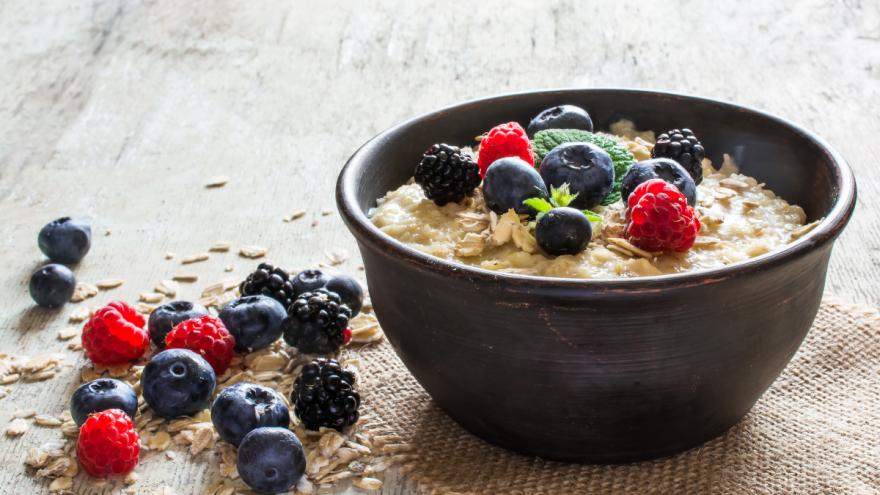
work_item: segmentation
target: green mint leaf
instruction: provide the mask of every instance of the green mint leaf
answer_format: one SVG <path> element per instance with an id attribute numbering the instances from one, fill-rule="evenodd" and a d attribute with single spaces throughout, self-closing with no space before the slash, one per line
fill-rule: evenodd
<path id="1" fill-rule="evenodd" d="M 578 193 L 572 194 L 571 195 L 569 183 L 564 183 L 558 188 L 551 186 L 551 198 L 550 202 L 556 207 L 567 207 L 578 195 Z"/>
<path id="2" fill-rule="evenodd" d="M 582 211 L 592 223 L 601 223 L 602 220 L 602 216 L 590 210 L 582 210 Z"/>
<path id="3" fill-rule="evenodd" d="M 546 200 L 542 198 L 530 198 L 523 201 L 523 205 L 524 204 L 536 210 L 539 214 L 548 212 L 553 208 L 552 204 Z"/>

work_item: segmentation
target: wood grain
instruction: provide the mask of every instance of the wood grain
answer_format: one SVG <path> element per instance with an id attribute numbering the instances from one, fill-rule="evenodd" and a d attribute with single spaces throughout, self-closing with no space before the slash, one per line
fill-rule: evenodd
<path id="1" fill-rule="evenodd" d="M 814 129 L 849 158 L 861 190 L 856 215 L 835 250 L 826 289 L 851 301 L 877 305 L 880 300 L 880 170 L 876 158 L 880 152 L 880 3 L 854 0 L 807 0 L 799 3 L 747 1 L 727 4 L 707 0 L 671 2 L 423 2 L 395 0 L 377 2 L 108 1 L 83 2 L 0 0 L 0 266 L 0 352 L 29 355 L 65 346 L 54 337 L 75 305 L 54 313 L 33 308 L 26 289 L 28 275 L 42 260 L 34 238 L 44 222 L 68 213 L 90 219 L 95 230 L 94 249 L 75 271 L 82 281 L 122 277 L 126 284 L 88 301 L 94 306 L 119 297 L 131 301 L 161 279 L 181 270 L 180 259 L 224 240 L 233 243 L 233 251 L 184 267 L 203 276 L 196 284 L 184 284 L 183 297 L 196 297 L 203 286 L 225 277 L 222 268 L 230 262 L 241 276 L 257 262 L 237 257 L 237 248 L 251 243 L 266 246 L 272 261 L 293 269 L 325 261 L 324 249 L 357 250 L 336 214 L 322 217 L 320 211 L 333 208 L 333 183 L 344 161 L 363 141 L 392 123 L 445 104 L 489 94 L 546 87 L 615 86 L 654 88 L 721 98 L 768 110 Z M 41 383 L 12 385 L 0 405 L 0 424 L 6 425 L 15 409 L 35 408 L 42 413 L 60 413 L 77 382 L 78 356 L 70 351 L 68 359 L 76 364 L 62 376 Z M 138 493 L 146 493 L 165 482 L 181 493 L 196 493 L 212 479 L 213 458 L 205 454 L 193 462 L 153 459 L 139 468 Z M 28 447 L 56 437 L 56 431 L 34 427 L 18 440 L 0 439 L 0 493 L 26 493 L 48 490 L 25 474 L 22 461 Z M 411 493 L 417 489 L 400 476 L 390 476 L 382 493 Z M 220 174 L 231 178 L 223 188 L 205 189 L 202 184 Z M 75 485 L 77 493 L 110 492 L 92 487 L 80 476 Z M 306 217 L 286 224 L 281 218 L 306 208 Z M 356 274 L 356 258 L 341 268 Z M 167 250 L 179 255 L 165 261 Z"/>

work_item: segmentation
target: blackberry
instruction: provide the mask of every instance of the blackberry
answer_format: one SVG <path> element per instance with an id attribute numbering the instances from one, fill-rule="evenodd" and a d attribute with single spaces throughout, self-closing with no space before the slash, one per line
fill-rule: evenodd
<path id="1" fill-rule="evenodd" d="M 283 323 L 283 339 L 291 346 L 295 347 L 301 352 L 307 354 L 325 354 L 335 352 L 350 338 L 350 331 L 348 325 L 351 318 L 351 309 L 342 302 L 338 294 L 324 289 L 319 289 L 299 295 L 288 309 L 288 316 Z"/>
<path id="2" fill-rule="evenodd" d="M 702 180 L 702 161 L 706 156 L 704 147 L 690 129 L 685 128 L 681 129 L 673 129 L 663 133 L 658 136 L 652 152 L 652 158 L 669 158 L 675 160 L 687 170 L 696 184 L 700 184 Z"/>
<path id="3" fill-rule="evenodd" d="M 285 309 L 289 308 L 296 296 L 296 292 L 287 272 L 280 268 L 268 263 L 260 263 L 255 271 L 250 274 L 241 284 L 239 288 L 242 296 L 255 295 L 266 295 L 278 301 L 283 305 Z"/>
<path id="4" fill-rule="evenodd" d="M 353 388 L 356 379 L 353 373 L 343 369 L 336 360 L 319 358 L 304 366 L 294 383 L 291 401 L 294 405 L 294 412 L 308 430 L 318 430 L 321 426 L 340 430 L 356 423 L 359 417 L 360 396 Z"/>
<path id="5" fill-rule="evenodd" d="M 423 189 L 428 199 L 433 200 L 437 205 L 442 206 L 450 202 L 459 202 L 476 188 L 481 181 L 478 165 L 471 156 L 463 152 L 457 147 L 444 144 L 434 144 L 424 154 L 415 171 L 415 180 Z"/>

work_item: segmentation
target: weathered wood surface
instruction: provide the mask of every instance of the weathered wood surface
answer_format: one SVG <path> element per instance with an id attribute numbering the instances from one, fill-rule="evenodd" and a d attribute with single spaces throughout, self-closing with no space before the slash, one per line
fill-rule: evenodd
<path id="1" fill-rule="evenodd" d="M 321 210 L 333 209 L 333 183 L 347 156 L 373 134 L 399 120 L 453 102 L 489 94 L 545 87 L 616 86 L 655 88 L 722 98 L 768 110 L 815 129 L 850 160 L 859 181 L 860 197 L 856 216 L 836 247 L 827 289 L 853 302 L 880 303 L 880 169 L 877 158 L 880 153 L 880 3 L 856 0 L 785 2 L 538 2 L 522 1 L 446 2 L 94 1 L 0 0 L 0 295 L 0 352 L 29 355 L 66 346 L 55 338 L 74 306 L 55 312 L 33 309 L 26 287 L 28 275 L 41 261 L 35 235 L 44 222 L 68 213 L 91 219 L 95 232 L 93 251 L 75 271 L 84 282 L 111 277 L 125 278 L 125 285 L 89 301 L 93 305 L 117 298 L 131 299 L 180 268 L 179 256 L 205 250 L 214 241 L 267 245 L 270 259 L 286 267 L 301 267 L 324 260 L 324 248 L 356 249 L 337 215 L 321 216 Z M 60 414 L 78 378 L 76 365 L 62 376 L 45 382 L 12 385 L 0 405 L 0 425 L 6 425 L 14 411 L 24 408 Z M 164 481 L 181 493 L 196 493 L 211 480 L 205 469 L 215 460 L 205 456 L 190 464 L 182 454 L 175 463 L 158 458 L 139 467 L 138 493 L 148 493 Z M 56 431 L 34 427 L 19 440 L 0 439 L 0 493 L 32 493 L 48 489 L 27 476 L 21 463 L 28 448 L 58 435 Z M 221 268 L 231 262 L 240 275 L 255 264 L 231 253 L 191 267 L 204 278 L 182 294 L 197 297 L 199 287 L 223 276 Z M 382 493 L 412 493 L 416 488 L 401 477 L 390 476 Z M 213 174 L 232 178 L 226 188 L 206 190 L 202 183 Z M 284 224 L 280 218 L 302 208 L 310 213 L 302 220 Z M 93 491 L 81 475 L 75 486 L 80 493 Z M 165 251 L 177 252 L 178 260 L 164 260 Z M 344 268 L 354 273 L 358 260 L 350 260 Z"/>

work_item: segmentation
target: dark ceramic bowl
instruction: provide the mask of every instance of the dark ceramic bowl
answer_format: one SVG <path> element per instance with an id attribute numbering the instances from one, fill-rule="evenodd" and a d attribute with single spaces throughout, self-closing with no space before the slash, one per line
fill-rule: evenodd
<path id="1" fill-rule="evenodd" d="M 345 222 L 358 241 L 376 314 L 396 353 L 437 404 L 466 429 L 493 443 L 523 453 L 561 460 L 620 462 L 647 459 L 676 453 L 718 436 L 741 419 L 784 368 L 802 342 L 819 308 L 832 244 L 852 215 L 856 194 L 855 178 L 842 157 L 816 135 L 783 119 L 743 107 L 707 99 L 647 91 L 597 89 L 531 92 L 471 101 L 411 119 L 376 136 L 353 155 L 338 179 L 337 203 Z M 543 108 L 568 103 L 587 107 L 599 130 L 622 117 L 633 119 L 639 128 L 658 131 L 686 125 L 697 132 L 715 164 L 724 152 L 732 155 L 745 174 L 752 175 L 788 201 L 803 206 L 810 221 L 825 218 L 812 232 L 781 249 L 728 267 L 670 275 L 602 280 L 564 279 L 503 274 L 442 260 L 422 253 L 380 232 L 366 216 L 378 198 L 409 180 L 422 152 L 432 143 L 470 144 L 475 136 L 499 123 L 513 120 L 526 123 Z"/>

